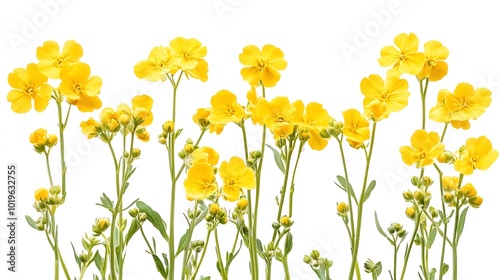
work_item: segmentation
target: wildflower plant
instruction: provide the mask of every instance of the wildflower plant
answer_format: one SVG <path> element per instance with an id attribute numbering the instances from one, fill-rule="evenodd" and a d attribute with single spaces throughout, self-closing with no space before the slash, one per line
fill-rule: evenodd
<path id="1" fill-rule="evenodd" d="M 221 279 L 240 279 L 241 273 L 231 269 L 233 263 L 246 261 L 241 255 L 247 255 L 250 279 L 272 279 L 273 270 L 281 270 L 286 280 L 290 278 L 290 259 L 298 257 L 293 253 L 294 235 L 300 226 L 296 221 L 295 189 L 307 187 L 296 183 L 304 153 L 319 153 L 333 145 L 339 152 L 333 160 L 342 163 L 342 170 L 332 170 L 337 175 L 335 185 L 345 192 L 327 217 L 340 217 L 351 252 L 345 274 L 348 279 L 362 279 L 364 270 L 373 279 L 401 279 L 418 277 L 406 275 L 411 255 L 419 254 L 419 279 L 443 279 L 447 273 L 458 280 L 458 246 L 470 207 L 479 209 L 484 199 L 479 195 L 481 187 L 468 176 L 489 169 L 499 156 L 491 141 L 484 135 L 465 138 L 461 147 L 448 146 L 445 139 L 447 129 L 468 130 L 472 121 L 484 114 L 491 103 L 491 91 L 461 81 L 453 91 L 435 88 L 434 84 L 447 76 L 449 50 L 438 40 L 427 41 L 420 50 L 420 41 L 414 33 L 402 33 L 395 37 L 394 44 L 382 48 L 378 62 L 383 67 L 391 67 L 386 73 L 372 73 L 361 79 L 359 89 L 363 101 L 358 108 L 347 108 L 338 113 L 342 118 L 335 119 L 328 111 L 329 104 L 308 100 L 291 100 L 288 96 L 279 94 L 281 76 L 289 66 L 280 47 L 269 44 L 260 47 L 253 45 L 244 46 L 239 56 L 241 80 L 248 89 L 245 95 L 223 87 L 214 93 L 204 108 L 189 108 L 187 104 L 178 104 L 177 96 L 182 89 L 181 84 L 207 82 L 208 76 L 207 47 L 195 38 L 177 37 L 164 46 L 156 46 L 132 67 L 137 78 L 166 85 L 165 92 L 172 100 L 170 109 L 154 102 L 151 94 L 142 93 L 115 107 L 103 107 L 99 95 L 103 80 L 98 76 L 92 76 L 89 64 L 81 62 L 83 48 L 73 40 L 67 41 L 61 49 L 57 42 L 47 41 L 35 52 L 39 62 L 15 69 L 7 77 L 12 88 L 6 96 L 14 112 L 45 111 L 52 100 L 56 103 L 58 133 L 40 127 L 29 135 L 29 140 L 36 153 L 43 155 L 48 175 L 48 183 L 34 188 L 36 218 L 26 217 L 28 224 L 36 230 L 44 233 L 54 256 L 54 278 L 59 280 L 62 267 L 65 279 L 123 279 L 127 267 L 126 256 L 132 253 L 128 246 L 134 236 L 141 236 L 145 252 L 132 252 L 146 255 L 157 272 L 160 279 L 212 279 L 202 274 L 204 266 L 214 263 Z M 106 216 L 98 217 L 81 239 L 81 254 L 71 242 L 74 258 L 79 271 L 72 275 L 62 255 L 58 232 L 57 211 L 71 211 L 64 203 L 71 190 L 66 183 L 64 136 L 72 107 L 85 114 L 95 114 L 80 122 L 81 132 L 91 141 L 98 141 L 109 149 L 109 162 L 114 169 L 114 185 L 106 186 L 96 205 L 106 209 Z M 398 143 L 402 162 L 415 171 L 401 191 L 407 207 L 399 210 L 410 222 L 393 221 L 384 229 L 376 212 L 374 222 L 378 231 L 390 244 L 393 255 L 391 260 L 360 259 L 360 252 L 365 245 L 366 203 L 377 186 L 376 177 L 370 170 L 373 164 L 382 160 L 376 157 L 377 129 L 406 108 L 411 101 L 410 76 L 418 83 L 421 112 L 407 143 Z M 143 174 L 136 167 L 144 145 L 152 145 L 151 133 L 155 133 L 167 163 L 157 178 L 168 194 L 163 205 L 153 210 L 146 198 L 129 198 L 126 193 L 132 185 L 129 178 Z M 330 270 L 338 270 L 334 260 L 314 249 L 302 259 L 319 279 L 332 279 Z M 206 132 L 222 137 L 235 137 L 226 126 L 232 126 L 237 130 L 241 153 L 227 156 L 205 141 Z M 276 189 L 276 205 L 271 205 L 272 213 L 262 213 L 262 190 L 272 184 L 264 170 L 271 165 L 276 165 L 280 182 Z M 57 179 L 53 174 L 49 159 L 55 146 L 60 146 L 61 175 Z M 250 150 L 249 134 L 256 129 L 263 131 L 257 150 Z M 153 110 L 167 111 L 171 116 L 160 125 L 154 125 Z M 178 119 L 179 106 L 192 112 L 192 121 Z M 184 135 L 184 128 L 189 125 L 199 128 L 197 135 Z M 180 198 L 191 206 L 184 213 L 178 208 Z M 428 109 L 428 92 L 435 95 L 435 106 Z M 429 130 L 428 120 L 435 121 L 442 131 Z M 262 225 L 262 215 L 272 215 L 272 223 Z M 439 255 L 438 263 L 428 257 L 436 251 Z M 362 155 L 361 162 L 353 162 L 351 156 Z M 257 229 L 266 227 L 272 230 L 265 234 Z"/>

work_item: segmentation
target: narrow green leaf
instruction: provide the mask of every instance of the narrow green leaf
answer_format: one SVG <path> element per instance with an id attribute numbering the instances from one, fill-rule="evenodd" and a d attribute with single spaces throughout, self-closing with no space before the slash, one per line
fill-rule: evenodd
<path id="1" fill-rule="evenodd" d="M 358 205 L 358 201 L 350 183 L 348 185 L 344 177 L 338 175 L 337 178 L 340 184 L 335 183 L 338 187 L 350 194 L 351 196 L 354 200 L 356 204 L 357 205 Z"/>
<path id="2" fill-rule="evenodd" d="M 378 218 L 377 212 L 375 211 L 374 215 L 375 219 L 376 227 L 380 234 L 384 236 L 386 238 L 392 243 L 392 241 L 389 237 L 383 230 L 380 225 Z"/>
<path id="3" fill-rule="evenodd" d="M 26 215 L 25 216 L 25 217 L 29 225 L 33 228 L 38 231 L 42 231 L 41 230 L 37 228 L 36 223 L 30 216 Z"/>
<path id="4" fill-rule="evenodd" d="M 433 268 L 430 273 L 429 276 L 430 276 L 430 280 L 434 280 L 435 278 L 436 270 L 437 272 L 436 268 Z"/>
<path id="5" fill-rule="evenodd" d="M 81 261 L 77 253 L 76 252 L 76 251 L 72 242 L 69 243 L 71 244 L 74 255 L 75 260 L 78 265 L 78 266 L 81 272 L 81 265 L 82 267 Z"/>
<path id="6" fill-rule="evenodd" d="M 103 195 L 100 199 L 101 203 L 97 203 L 97 205 L 99 205 L 107 209 L 112 213 L 114 213 L 114 204 L 110 199 L 104 192 Z"/>
<path id="7" fill-rule="evenodd" d="M 284 248 L 284 254 L 285 256 L 289 254 L 291 251 L 293 247 L 293 237 L 290 231 L 286 235 L 285 243 Z"/>
<path id="8" fill-rule="evenodd" d="M 261 239 L 257 239 L 256 241 L 257 247 L 258 252 L 263 252 L 263 248 L 262 243 L 260 240 Z"/>
<path id="9" fill-rule="evenodd" d="M 179 241 L 177 252 L 176 251 L 175 257 L 176 257 L 186 248 L 187 244 L 187 240 L 189 232 L 189 230 L 185 230 L 187 231 L 182 236 Z"/>
<path id="10" fill-rule="evenodd" d="M 265 145 L 267 146 L 273 151 L 275 162 L 277 166 L 282 172 L 284 175 L 285 173 L 285 168 L 283 160 L 281 156 L 281 153 L 276 149 L 268 144 Z"/>
<path id="11" fill-rule="evenodd" d="M 437 228 L 435 226 L 431 226 L 431 229 L 427 240 L 426 247 L 428 249 L 430 249 L 431 248 L 436 236 L 437 232 Z"/>
<path id="12" fill-rule="evenodd" d="M 167 274 L 168 276 L 169 272 L 168 274 L 169 270 L 169 262 L 167 254 L 163 253 L 162 254 L 162 255 L 164 262 Z"/>
<path id="13" fill-rule="evenodd" d="M 139 201 L 139 198 L 135 200 L 126 207 L 121 210 L 122 212 L 127 210 L 131 207 L 138 201 Z"/>
<path id="14" fill-rule="evenodd" d="M 141 201 L 136 201 L 136 206 L 142 211 L 147 214 L 147 218 L 151 223 L 160 233 L 164 239 L 168 242 L 169 242 L 169 238 L 166 229 L 166 224 L 165 222 L 158 213 L 145 203 Z"/>
<path id="15" fill-rule="evenodd" d="M 371 193 L 374 189 L 376 185 L 376 181 L 374 180 L 372 180 L 367 188 L 363 197 L 362 198 L 362 202 L 364 202 L 370 197 Z"/>
<path id="16" fill-rule="evenodd" d="M 374 269 L 372 273 L 376 273 L 375 274 L 377 277 L 380 276 L 380 275 L 382 271 L 382 264 L 380 261 L 376 263 L 374 267 Z"/>
<path id="17" fill-rule="evenodd" d="M 444 262 L 442 269 L 442 271 L 443 275 L 447 273 L 449 269 L 449 265 L 445 263 Z"/>
<path id="18" fill-rule="evenodd" d="M 462 212 L 460 215 L 459 220 L 458 226 L 458 230 L 457 243 L 458 243 L 458 239 L 459 240 L 464 228 L 465 224 L 466 217 L 469 207 L 466 207 Z M 457 245 L 459 245 L 458 244 L 454 244 Z"/>
<path id="19" fill-rule="evenodd" d="M 98 270 L 98 271 L 102 273 L 102 267 L 103 263 L 102 262 L 102 258 L 98 250 L 95 252 L 94 263 L 96 266 Z"/>
<path id="20" fill-rule="evenodd" d="M 125 238 L 125 244 L 128 244 L 130 240 L 133 236 L 139 229 L 140 227 L 139 223 L 135 218 L 132 222 L 128 231 Z"/>
<path id="21" fill-rule="evenodd" d="M 153 254 L 152 256 L 156 265 L 156 267 L 158 271 L 162 276 L 163 278 L 167 278 L 168 276 L 167 272 L 164 267 L 162 262 L 161 261 L 159 257 Z"/>

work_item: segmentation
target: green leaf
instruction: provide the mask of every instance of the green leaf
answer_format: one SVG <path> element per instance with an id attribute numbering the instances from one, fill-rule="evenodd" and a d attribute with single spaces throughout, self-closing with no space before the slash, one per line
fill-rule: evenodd
<path id="1" fill-rule="evenodd" d="M 428 249 L 430 249 L 431 248 L 436 236 L 437 232 L 437 228 L 435 226 L 431 226 L 431 229 L 427 240 L 426 247 Z"/>
<path id="2" fill-rule="evenodd" d="M 26 215 L 25 216 L 25 217 L 29 225 L 33 228 L 38 231 L 42 231 L 41 230 L 37 228 L 36 223 L 30 216 Z"/>
<path id="3" fill-rule="evenodd" d="M 107 209 L 112 213 L 114 213 L 114 204 L 104 192 L 103 195 L 100 199 L 101 201 L 101 203 L 97 203 L 97 205 L 99 205 Z"/>
<path id="4" fill-rule="evenodd" d="M 139 199 L 139 198 L 135 200 L 126 207 L 121 210 L 121 212 L 126 211 L 127 210 L 135 204 Z"/>
<path id="5" fill-rule="evenodd" d="M 375 210 L 374 217 L 375 215 L 375 220 L 377 231 L 378 229 L 379 233 L 389 240 L 392 245 L 394 245 L 392 240 L 389 237 L 383 230 L 380 225 L 378 218 L 377 212 Z"/>
<path id="6" fill-rule="evenodd" d="M 145 203 L 141 201 L 136 201 L 136 206 L 142 211 L 147 214 L 147 218 L 152 224 L 160 233 L 164 239 L 168 242 L 169 242 L 169 238 L 166 229 L 166 224 L 159 214 L 150 207 Z"/>
<path id="7" fill-rule="evenodd" d="M 466 217 L 469 207 L 466 207 L 462 212 L 460 215 L 458 224 L 458 228 L 457 243 L 458 243 L 458 239 L 459 240 L 464 228 L 465 224 Z M 456 247 L 458 244 L 455 244 Z"/>
<path id="8" fill-rule="evenodd" d="M 284 248 L 284 254 L 285 256 L 289 254 L 291 251 L 293 247 L 293 237 L 290 231 L 286 235 L 285 243 Z"/>
<path id="9" fill-rule="evenodd" d="M 435 274 L 437 270 L 435 269 L 437 268 L 433 268 L 430 273 L 429 276 L 430 276 L 430 280 L 434 280 L 435 278 Z"/>
<path id="10" fill-rule="evenodd" d="M 382 264 L 380 261 L 375 264 L 375 265 L 372 273 L 376 273 L 375 274 L 377 277 L 380 276 L 380 275 L 382 271 Z"/>
<path id="11" fill-rule="evenodd" d="M 130 240 L 137 231 L 138 231 L 140 227 L 139 222 L 135 219 L 134 218 L 127 233 L 125 239 L 125 244 L 128 244 Z"/>
<path id="12" fill-rule="evenodd" d="M 167 254 L 163 253 L 162 252 L 163 261 L 164 259 L 165 267 L 168 275 L 169 263 Z"/>
<path id="13" fill-rule="evenodd" d="M 187 241 L 188 236 L 189 234 L 189 230 L 186 230 L 185 234 L 180 238 L 177 251 L 175 255 L 176 258 L 186 247 L 188 242 Z"/>
<path id="14" fill-rule="evenodd" d="M 338 175 L 337 178 L 340 184 L 335 183 L 338 187 L 350 194 L 351 196 L 354 200 L 357 206 L 358 204 L 358 202 L 355 194 L 350 183 L 348 185 L 344 177 Z"/>
<path id="15" fill-rule="evenodd" d="M 275 162 L 277 166 L 282 172 L 284 175 L 285 173 L 285 168 L 283 160 L 281 156 L 281 153 L 273 147 L 268 144 L 265 145 L 267 146 L 273 151 L 274 155 Z"/>
<path id="16" fill-rule="evenodd" d="M 257 238 L 256 243 L 258 252 L 263 252 L 263 248 L 262 243 L 259 238 L 258 240 Z"/>
<path id="17" fill-rule="evenodd" d="M 212 278 L 209 276 L 205 276 L 207 277 L 201 276 L 200 275 L 200 280 L 209 280 Z"/>
<path id="18" fill-rule="evenodd" d="M 166 279 L 168 276 L 167 272 L 162 263 L 159 257 L 153 254 L 152 256 L 156 265 L 156 267 L 159 273 Z"/>
<path id="19" fill-rule="evenodd" d="M 102 262 L 102 258 L 99 252 L 100 251 L 96 251 L 94 258 L 94 262 L 98 270 L 98 271 L 102 273 L 102 267 L 103 263 Z"/>
<path id="20" fill-rule="evenodd" d="M 70 244 L 71 244 L 74 255 L 75 260 L 78 265 L 78 266 L 81 272 L 81 265 L 82 267 L 81 261 L 77 253 L 76 252 L 76 251 L 73 244 L 72 243 L 71 241 Z"/>
<path id="21" fill-rule="evenodd" d="M 366 190 L 364 195 L 361 200 L 363 201 L 361 202 L 364 202 L 370 197 L 371 193 L 375 187 L 376 185 L 376 181 L 374 180 L 372 180 Z"/>
<path id="22" fill-rule="evenodd" d="M 449 265 L 445 263 L 444 262 L 442 269 L 442 273 L 443 275 L 447 273 L 449 269 Z"/>

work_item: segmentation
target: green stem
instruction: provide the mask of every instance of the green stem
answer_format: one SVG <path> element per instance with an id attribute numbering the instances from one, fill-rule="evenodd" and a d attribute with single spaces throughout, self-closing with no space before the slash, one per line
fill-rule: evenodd
<path id="1" fill-rule="evenodd" d="M 426 107 L 425 103 L 427 90 L 428 86 L 429 80 L 428 78 L 425 78 L 425 86 L 422 85 L 422 80 L 421 80 L 417 78 L 419 81 L 420 91 L 421 95 L 422 109 L 422 129 L 425 130 L 426 120 Z"/>
<path id="2" fill-rule="evenodd" d="M 435 162 L 434 164 L 434 168 L 435 167 L 439 175 L 440 181 L 440 185 L 441 203 L 444 220 L 442 220 L 443 226 L 443 233 L 442 231 L 443 240 L 441 250 L 440 262 L 439 271 L 439 280 L 442 280 L 444 276 L 444 271 L 443 271 L 445 252 L 446 248 L 447 234 L 448 226 L 446 209 L 445 204 L 443 199 L 444 195 L 442 176 L 442 172 Z M 448 124 L 447 122 L 441 138 L 441 142 L 443 141 L 444 135 Z"/>
<path id="3" fill-rule="evenodd" d="M 44 155 L 45 153 L 46 166 L 49 179 L 50 186 L 52 187 L 53 185 L 53 180 L 52 178 L 50 165 L 49 160 L 49 152 L 45 152 Z"/>
<path id="4" fill-rule="evenodd" d="M 288 263 L 288 257 L 287 255 L 283 255 L 283 261 L 282 261 L 284 269 L 285 275 L 285 280 L 290 280 L 289 266 Z"/>
<path id="5" fill-rule="evenodd" d="M 421 215 L 421 212 L 418 212 L 418 213 L 415 220 L 415 228 L 413 232 L 412 236 L 410 240 L 410 243 L 405 253 L 405 257 L 403 265 L 403 270 L 402 268 L 401 276 L 400 280 L 403 280 L 410 255 L 412 247 L 414 243 L 415 238 L 419 228 Z M 395 277 L 396 279 L 396 274 Z"/>
<path id="6" fill-rule="evenodd" d="M 455 220 L 454 230 L 453 237 L 452 253 L 453 257 L 453 280 L 457 280 L 458 278 L 458 240 L 459 242 L 458 229 L 460 212 L 460 204 L 459 199 L 457 196 L 455 211 L 456 209 Z M 464 175 L 460 175 L 462 180 L 463 176 Z"/>
<path id="7" fill-rule="evenodd" d="M 359 201 L 357 217 L 356 232 L 354 237 L 355 241 L 353 251 L 350 273 L 348 279 L 353 279 L 354 271 L 355 267 L 357 263 L 357 258 L 359 250 L 360 239 L 362 219 L 365 192 L 366 192 L 368 178 L 369 170 L 374 144 L 376 130 L 376 126 L 377 122 L 374 122 L 372 128 L 369 152 L 365 169 L 365 172 L 363 181 L 363 185 L 360 197 L 359 196 Z"/>
<path id="8" fill-rule="evenodd" d="M 289 212 L 288 214 L 291 219 L 293 212 L 293 204 L 294 186 L 294 182 L 300 156 L 302 152 L 305 142 L 303 142 L 301 141 L 300 143 L 298 152 L 294 168 L 292 175 L 290 190 L 289 199 Z"/>
<path id="9" fill-rule="evenodd" d="M 210 228 L 207 232 L 207 234 L 205 240 L 205 245 L 203 249 L 202 254 L 193 275 L 191 276 L 191 280 L 195 280 L 197 274 L 201 266 L 202 261 L 203 262 L 208 246 L 209 239 L 212 231 Z"/>
<path id="10" fill-rule="evenodd" d="M 215 228 L 214 231 L 215 235 L 216 249 L 217 258 L 219 262 L 220 266 L 220 273 L 223 280 L 228 280 L 228 276 L 226 271 L 225 270 L 224 264 L 222 260 L 220 248 L 218 237 L 217 228 Z"/>
<path id="11" fill-rule="evenodd" d="M 420 245 L 421 249 L 421 258 L 422 270 L 424 278 L 426 280 L 428 279 L 428 269 L 426 259 L 426 240 L 427 240 L 426 236 L 423 236 L 427 233 L 426 232 L 422 226 L 420 227 L 421 243 Z"/>
<path id="12" fill-rule="evenodd" d="M 184 256 L 183 258 L 181 279 L 183 280 L 185 279 L 185 275 L 184 271 L 187 265 L 188 259 L 188 253 L 190 249 L 190 244 L 195 225 L 195 221 L 197 216 L 197 212 L 199 200 L 195 200 L 194 210 L 193 217 L 191 220 L 189 227 L 188 234 L 187 238 L 185 242 L 186 246 L 184 250 Z"/>
<path id="13" fill-rule="evenodd" d="M 61 106 L 62 98 L 63 97 L 58 94 L 58 98 L 56 98 L 56 102 L 58 111 L 59 136 L 60 144 L 60 148 L 61 170 L 61 185 L 63 201 L 65 200 L 66 194 L 66 176 L 67 168 L 65 163 L 64 132 L 65 126 L 62 121 L 62 108 Z M 69 108 L 68 110 L 68 116 L 69 114 Z"/>
<path id="14" fill-rule="evenodd" d="M 393 270 L 394 280 L 396 279 L 397 273 L 397 260 L 398 250 L 398 246 L 396 244 L 396 239 L 394 239 L 394 246 L 393 263 Z"/>
<path id="15" fill-rule="evenodd" d="M 70 276 L 64 261 L 61 253 L 58 247 L 57 249 L 59 256 L 59 258 L 61 266 L 63 269 L 63 271 L 67 279 L 67 280 L 71 280 L 71 276 Z"/>
<path id="16" fill-rule="evenodd" d="M 296 142 L 296 140 L 292 141 L 288 141 L 289 143 L 289 150 L 286 156 L 286 160 L 285 173 L 284 180 L 280 193 L 280 197 L 277 216 L 276 220 L 279 222 L 281 217 L 286 193 L 286 189 L 288 184 L 288 180 L 289 176 L 291 159 L 293 154 L 293 152 Z M 274 229 L 272 241 L 273 242 L 276 240 L 277 232 L 278 234 L 278 228 Z"/>
<path id="17" fill-rule="evenodd" d="M 349 219 L 351 227 L 350 232 L 354 234 L 355 233 L 354 222 L 353 224 L 354 218 L 352 199 L 352 195 L 351 193 L 347 188 L 348 185 L 349 187 L 349 178 L 347 168 L 345 153 L 344 152 L 342 139 L 340 139 L 336 138 L 338 142 L 341 155 L 342 162 L 344 173 L 346 184 L 346 192 L 348 196 L 348 204 L 350 208 L 351 206 L 351 211 L 349 211 Z M 354 236 L 350 235 L 350 241 L 352 250 L 353 249 L 354 243 Z"/>

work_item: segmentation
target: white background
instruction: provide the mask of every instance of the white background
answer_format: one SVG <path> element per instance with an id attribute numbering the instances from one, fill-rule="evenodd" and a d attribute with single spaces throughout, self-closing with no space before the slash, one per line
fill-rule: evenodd
<path id="1" fill-rule="evenodd" d="M 48 40 L 55 40 L 62 46 L 66 40 L 75 39 L 85 50 L 82 60 L 91 66 L 93 74 L 103 78 L 101 96 L 103 107 L 115 107 L 122 102 L 129 103 L 133 95 L 147 93 L 154 98 L 154 121 L 150 128 L 151 142 L 137 144 L 143 151 L 126 197 L 128 201 L 140 198 L 154 207 L 166 218 L 168 210 L 167 152 L 155 140 L 162 123 L 170 117 L 171 89 L 168 84 L 145 83 L 134 76 L 133 65 L 146 58 L 153 46 L 166 45 L 177 36 L 198 38 L 208 49 L 209 80 L 205 83 L 195 80 L 181 82 L 178 98 L 178 127 L 185 127 L 180 141 L 198 136 L 198 130 L 190 118 L 198 107 L 208 107 L 211 96 L 223 88 L 234 92 L 243 104 L 248 86 L 241 78 L 238 56 L 244 46 L 273 44 L 283 49 L 288 65 L 276 87 L 268 89 L 267 96 L 287 95 L 292 101 L 299 98 L 306 102 L 320 101 L 334 118 L 341 119 L 341 111 L 350 108 L 362 109 L 362 96 L 358 86 L 362 78 L 374 73 L 384 76 L 385 70 L 377 65 L 380 48 L 393 43 L 393 38 L 400 33 L 414 32 L 420 39 L 420 48 L 428 40 L 438 39 L 450 50 L 448 75 L 442 81 L 429 84 L 428 106 L 434 106 L 437 92 L 443 88 L 453 90 L 458 82 L 468 82 L 477 87 L 487 87 L 492 91 L 493 102 L 483 117 L 473 122 L 470 131 L 449 130 L 445 142 L 449 150 L 456 150 L 468 137 L 486 134 L 496 148 L 500 147 L 497 121 L 499 117 L 498 93 L 500 87 L 498 27 L 500 23 L 498 11 L 493 1 L 468 2 L 391 0 L 375 1 L 268 1 L 261 0 L 153 1 L 111 1 L 41 0 L 37 1 L 1 1 L 0 91 L 4 94 L 0 104 L 1 146 L 1 165 L 5 176 L 7 163 L 18 164 L 17 214 L 18 272 L 6 274 L 7 234 L 5 225 L 0 226 L 1 279 L 53 279 L 53 257 L 43 233 L 32 230 L 24 220 L 24 215 L 38 215 L 32 207 L 34 189 L 48 186 L 43 156 L 36 154 L 28 140 L 29 134 L 41 126 L 56 134 L 56 107 L 52 102 L 44 113 L 13 114 L 5 97 L 10 90 L 6 77 L 15 68 L 36 62 L 36 48 Z M 299 167 L 294 208 L 294 248 L 290 256 L 292 279 L 314 279 L 314 274 L 302 261 L 303 255 L 315 249 L 334 261 L 333 279 L 347 279 L 350 250 L 344 228 L 335 211 L 335 204 L 347 198 L 334 184 L 335 176 L 342 173 L 337 145 L 332 140 L 326 149 L 320 153 L 306 149 Z M 383 229 L 396 220 L 411 232 L 414 224 L 403 215 L 407 205 L 400 194 L 410 187 L 408 178 L 418 172 L 402 164 L 398 150 L 400 145 L 408 145 L 411 133 L 420 126 L 420 102 L 416 78 L 408 77 L 411 94 L 408 108 L 379 123 L 370 178 L 378 180 L 377 187 L 366 205 L 359 261 L 361 265 L 368 258 L 384 263 L 382 279 L 389 279 L 387 270 L 392 268 L 391 245 L 374 229 L 373 214 L 377 210 Z M 71 275 L 78 276 L 78 269 L 73 262 L 70 241 L 81 251 L 80 237 L 90 231 L 95 218 L 108 214 L 96 204 L 103 191 L 113 196 L 112 167 L 109 151 L 99 140 L 87 141 L 80 131 L 79 122 L 99 113 L 85 114 L 75 111 L 71 115 L 67 131 L 68 173 L 68 195 L 66 203 L 59 209 L 60 245 Z M 498 239 L 499 189 L 499 164 L 495 163 L 487 172 L 477 171 L 463 182 L 473 182 L 485 202 L 480 209 L 471 209 L 459 249 L 460 279 L 492 279 L 497 273 L 499 243 Z M 278 195 L 281 180 L 268 152 L 260 211 L 259 236 L 265 243 L 271 238 L 270 225 L 277 214 L 273 196 Z M 131 242 L 126 262 L 126 279 L 160 279 L 142 239 L 137 236 Z M 239 130 L 230 124 L 221 136 L 209 135 L 202 141 L 220 151 L 221 161 L 242 153 Z M 247 252 L 244 247 L 230 270 L 230 279 L 248 279 Z M 352 182 L 359 192 L 361 180 L 361 153 L 348 150 Z M 418 279 L 419 247 L 414 247 L 406 279 Z M 185 228 L 180 213 L 192 205 L 185 200 L 180 186 L 178 200 L 178 238 Z M 204 262 L 201 273 L 219 279 L 215 266 L 215 260 L 211 254 Z M 228 250 L 235 229 L 227 226 L 223 250 Z M 272 279 L 282 279 L 280 263 L 275 261 Z M 260 136 L 257 132 L 249 136 L 250 146 L 257 149 Z M 6 218 L 6 188 L 3 188 L 0 209 Z M 430 122 L 427 128 L 441 132 L 443 125 Z M 440 240 L 431 251 L 433 261 L 439 254 Z M 54 176 L 58 178 L 58 161 L 53 158 Z M 159 252 L 167 252 L 166 244 L 158 241 Z M 431 190 L 437 203 L 439 190 L 433 186 Z M 204 238 L 202 226 L 194 238 Z M 147 235 L 157 234 L 149 227 Z M 85 279 L 91 279 L 92 269 Z M 436 176 L 432 169 L 426 173 Z M 402 264 L 403 247 L 399 257 Z M 372 277 L 362 272 L 365 279 Z"/>

